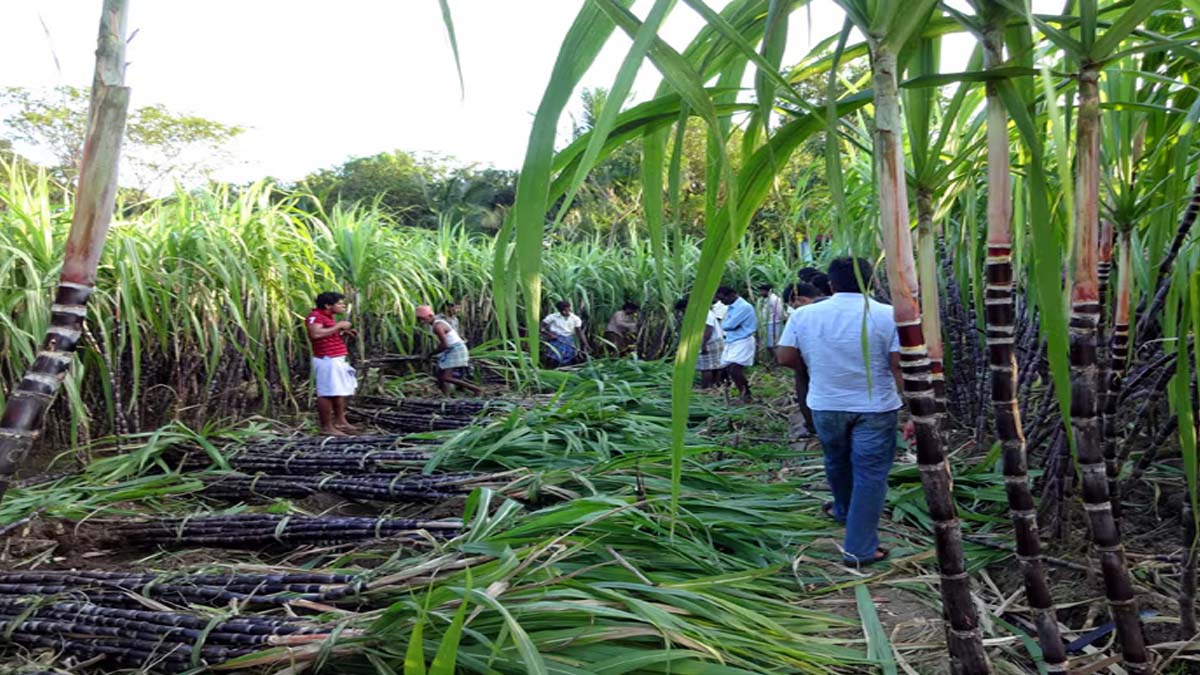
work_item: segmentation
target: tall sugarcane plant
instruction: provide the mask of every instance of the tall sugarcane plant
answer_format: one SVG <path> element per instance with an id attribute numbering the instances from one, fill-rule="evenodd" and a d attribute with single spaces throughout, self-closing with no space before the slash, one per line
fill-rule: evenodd
<path id="1" fill-rule="evenodd" d="M 890 294 L 901 347 L 901 364 L 905 397 L 916 431 L 918 461 L 926 500 L 934 526 L 943 605 L 952 672 L 973 674 L 992 672 L 983 645 L 977 609 L 972 598 L 950 468 L 944 452 L 939 411 L 928 352 L 924 337 L 909 213 L 903 138 L 904 125 L 898 89 L 900 51 L 927 20 L 935 2 L 868 2 L 864 0 L 838 0 L 852 22 L 867 36 L 873 72 L 875 123 L 873 150 L 876 164 L 880 220 Z"/>
<path id="2" fill-rule="evenodd" d="M 124 85 L 127 0 L 105 0 L 101 15 L 89 114 L 71 227 L 66 242 L 59 282 L 51 312 L 50 327 L 36 359 L 9 397 L 0 420 L 0 495 L 2 499 L 14 474 L 40 432 L 44 418 L 74 360 L 74 353 L 83 336 L 83 324 L 87 314 L 87 302 L 93 291 L 99 259 L 112 217 L 116 192 L 118 167 L 130 92 Z"/>
<path id="3" fill-rule="evenodd" d="M 1030 489 L 1024 431 L 1017 398 L 1018 366 L 1014 351 L 1015 319 L 1012 219 L 1013 206 L 1008 118 L 996 81 L 985 83 L 987 132 L 987 243 L 984 296 L 992 406 L 997 438 L 1000 442 L 1006 492 L 1027 599 L 1034 612 L 1040 645 L 1048 672 L 1066 672 L 1066 656 L 1042 559 L 1036 504 Z M 1009 14 L 1000 3 L 989 0 L 975 0 L 973 4 L 977 17 L 963 20 L 978 36 L 986 70 L 996 74 L 1009 65 L 1004 57 L 1005 35 Z"/>

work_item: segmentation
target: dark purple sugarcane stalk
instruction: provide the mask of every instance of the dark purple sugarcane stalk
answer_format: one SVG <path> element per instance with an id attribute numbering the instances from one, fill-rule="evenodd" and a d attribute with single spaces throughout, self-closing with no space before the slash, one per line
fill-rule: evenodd
<path id="1" fill-rule="evenodd" d="M 1105 375 L 1102 426 L 1107 479 L 1114 516 L 1119 523 L 1121 513 L 1120 486 L 1119 478 L 1121 461 L 1118 445 L 1119 407 L 1126 365 L 1128 361 L 1130 300 L 1133 249 L 1131 245 L 1131 227 L 1122 227 L 1120 233 L 1117 285 L 1113 321 L 1113 330 Z"/>
<path id="2" fill-rule="evenodd" d="M 62 269 L 51 313 L 50 324 L 40 350 L 21 381 L 13 388 L 0 419 L 0 500 L 43 427 L 45 415 L 66 376 L 81 337 L 89 299 L 94 289 L 98 264 L 112 216 L 118 183 L 117 175 L 130 91 L 124 85 L 127 0 L 104 0 L 101 17 L 89 116 L 71 226 L 64 249 Z"/>
<path id="3" fill-rule="evenodd" d="M 1030 488 L 1024 430 L 1018 402 L 1018 366 L 1014 350 L 1016 331 L 1012 253 L 1012 202 L 1010 148 L 1007 111 L 994 81 L 986 83 L 988 172 L 986 287 L 984 295 L 991 386 L 991 400 L 997 438 L 1001 446 L 1004 481 L 1019 563 L 1048 673 L 1066 673 L 1066 655 L 1054 606 L 1054 602 L 1043 564 L 1036 503 Z M 997 11 L 981 35 L 987 68 L 1001 68 L 1004 64 L 1003 51 L 1006 16 Z"/>
<path id="4" fill-rule="evenodd" d="M 1149 675 L 1151 667 L 1137 608 L 1137 603 L 1109 493 L 1098 410 L 1099 378 L 1097 359 L 1097 332 L 1100 316 L 1099 282 L 1097 273 L 1100 164 L 1100 100 L 1098 86 L 1100 63 L 1087 61 L 1082 64 L 1078 79 L 1077 168 L 1075 261 L 1071 293 L 1070 350 L 1072 395 L 1071 400 L 1071 423 L 1075 436 L 1076 458 L 1080 475 L 1083 501 L 1096 554 L 1100 561 L 1106 594 L 1115 625 L 1125 667 L 1133 675 Z"/>

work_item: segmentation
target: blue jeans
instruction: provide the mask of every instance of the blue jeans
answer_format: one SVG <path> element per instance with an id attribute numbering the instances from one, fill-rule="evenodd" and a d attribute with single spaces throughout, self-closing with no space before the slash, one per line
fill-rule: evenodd
<path id="1" fill-rule="evenodd" d="M 879 546 L 878 525 L 884 507 L 887 490 L 887 477 L 894 460 L 898 418 L 897 411 L 878 413 L 865 413 L 812 410 L 816 433 L 823 447 L 826 475 L 834 497 L 833 516 L 845 526 L 844 556 L 847 561 L 854 562 L 873 559 Z"/>

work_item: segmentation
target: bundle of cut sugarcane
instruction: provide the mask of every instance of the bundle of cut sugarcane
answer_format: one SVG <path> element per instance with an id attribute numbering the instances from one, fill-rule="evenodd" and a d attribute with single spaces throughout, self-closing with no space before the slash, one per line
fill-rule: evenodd
<path id="1" fill-rule="evenodd" d="M 246 604 L 277 604 L 294 600 L 327 601 L 349 595 L 365 588 L 365 584 L 354 575 L 306 573 L 279 573 L 177 574 L 161 575 L 149 573 L 98 571 L 34 571 L 0 573 L 0 601 L 6 601 L 13 596 L 67 595 L 89 601 L 121 606 L 141 606 L 132 594 L 185 604 L 227 605 L 231 601 Z"/>
<path id="2" fill-rule="evenodd" d="M 313 451 L 331 452 L 394 449 L 402 449 L 410 445 L 402 434 L 364 434 L 349 436 L 301 436 L 283 437 L 259 440 L 241 447 L 241 451 L 272 452 Z"/>
<path id="3" fill-rule="evenodd" d="M 241 514 L 235 515 L 131 522 L 114 527 L 115 534 L 127 541 L 142 544 L 200 546 L 227 548 L 291 547 L 305 545 L 327 545 L 397 537 L 413 542 L 424 540 L 419 530 L 443 539 L 457 536 L 463 524 L 457 520 L 424 521 L 405 519 L 329 516 L 284 516 L 268 514 Z"/>
<path id="4" fill-rule="evenodd" d="M 314 626 L 294 620 L 248 615 L 217 621 L 187 613 L 116 608 L 84 602 L 46 602 L 44 598 L 0 599 L 0 635 L 12 643 L 33 648 L 50 648 L 83 660 L 97 659 L 97 664 L 108 670 L 117 665 L 145 668 L 150 672 L 180 673 L 206 665 L 211 666 L 273 646 L 302 645 L 326 639 L 328 635 Z"/>
<path id="5" fill-rule="evenodd" d="M 203 494 L 216 499 L 239 500 L 258 498 L 304 498 L 321 493 L 356 499 L 405 503 L 412 502 L 433 502 L 464 496 L 480 482 L 486 482 L 487 478 L 473 474 L 407 475 L 391 473 L 376 474 L 354 475 L 265 475 L 227 474 L 207 479 Z"/>
<path id="6" fill-rule="evenodd" d="M 420 432 L 454 430 L 468 426 L 474 422 L 474 415 L 456 415 L 448 413 L 414 412 L 399 411 L 388 408 L 355 407 L 347 412 L 350 419 L 399 432 Z"/>
<path id="7" fill-rule="evenodd" d="M 429 399 L 411 398 L 393 399 L 384 397 L 368 396 L 356 396 L 354 402 L 358 405 L 367 406 L 375 408 L 384 408 L 399 412 L 418 414 L 437 414 L 458 417 L 468 417 L 477 415 L 492 407 L 498 405 L 495 401 L 472 399 Z"/>
<path id="8" fill-rule="evenodd" d="M 333 473 L 349 474 L 356 473 L 374 473 L 395 469 L 413 468 L 424 464 L 432 457 L 431 453 L 406 450 L 348 449 L 333 451 L 321 450 L 311 451 L 299 450 L 280 452 L 244 451 L 230 458 L 229 463 L 234 468 L 247 473 L 268 473 L 298 475 Z"/>

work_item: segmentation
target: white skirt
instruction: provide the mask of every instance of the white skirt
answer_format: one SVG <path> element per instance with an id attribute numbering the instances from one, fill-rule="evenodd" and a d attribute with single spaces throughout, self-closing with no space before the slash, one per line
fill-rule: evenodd
<path id="1" fill-rule="evenodd" d="M 341 397 L 352 396 L 355 392 L 357 385 L 356 371 L 347 361 L 345 357 L 312 357 L 312 371 L 318 397 Z"/>
<path id="2" fill-rule="evenodd" d="M 754 335 L 732 343 L 726 342 L 721 358 L 721 363 L 722 367 L 735 364 L 747 367 L 752 366 L 754 362 L 756 343 Z"/>

